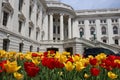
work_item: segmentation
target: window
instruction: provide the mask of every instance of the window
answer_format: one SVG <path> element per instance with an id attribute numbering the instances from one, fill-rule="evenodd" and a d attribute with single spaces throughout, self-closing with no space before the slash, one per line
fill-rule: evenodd
<path id="1" fill-rule="evenodd" d="M 101 23 L 106 23 L 106 20 L 100 20 Z"/>
<path id="2" fill-rule="evenodd" d="M 84 21 L 79 21 L 79 24 L 84 24 Z"/>
<path id="3" fill-rule="evenodd" d="M 31 18 L 32 8 L 32 6 L 29 6 L 29 18 Z"/>
<path id="4" fill-rule="evenodd" d="M 58 34 L 60 34 L 60 26 L 58 26 Z"/>
<path id="5" fill-rule="evenodd" d="M 95 24 L 95 20 L 91 20 L 90 19 L 89 24 Z"/>
<path id="6" fill-rule="evenodd" d="M 9 47 L 10 41 L 9 39 L 3 39 L 3 50 L 8 51 Z"/>
<path id="7" fill-rule="evenodd" d="M 53 33 L 56 33 L 56 26 L 54 24 L 53 29 Z"/>
<path id="8" fill-rule="evenodd" d="M 53 22 L 55 22 L 55 18 L 53 18 Z"/>
<path id="9" fill-rule="evenodd" d="M 55 40 L 55 37 L 52 39 Z"/>
<path id="10" fill-rule="evenodd" d="M 60 22 L 60 19 L 58 19 L 58 22 Z"/>
<path id="11" fill-rule="evenodd" d="M 119 42 L 118 39 L 115 39 L 115 44 L 117 44 L 118 46 Z"/>
<path id="12" fill-rule="evenodd" d="M 24 0 L 19 0 L 19 11 L 22 9 L 23 1 Z"/>
<path id="13" fill-rule="evenodd" d="M 113 34 L 118 34 L 118 28 L 119 27 L 115 26 L 113 28 Z"/>
<path id="14" fill-rule="evenodd" d="M 10 14 L 4 11 L 3 14 L 3 25 L 6 26 L 7 24 L 8 19 L 9 15 Z"/>
<path id="15" fill-rule="evenodd" d="M 103 42 L 106 43 L 107 42 L 106 39 L 103 39 Z"/>
<path id="16" fill-rule="evenodd" d="M 38 31 L 36 31 L 36 41 L 38 38 Z"/>
<path id="17" fill-rule="evenodd" d="M 111 19 L 112 23 L 117 22 L 118 22 L 118 19 Z"/>
<path id="18" fill-rule="evenodd" d="M 103 26 L 101 29 L 103 35 L 106 35 L 106 27 Z"/>
<path id="19" fill-rule="evenodd" d="M 24 44 L 23 43 L 19 43 L 19 52 L 22 52 L 23 50 L 23 46 Z"/>
<path id="20" fill-rule="evenodd" d="M 22 21 L 19 21 L 19 30 L 18 28 L 19 33 L 21 33 L 22 25 Z"/>
<path id="21" fill-rule="evenodd" d="M 38 22 L 39 14 L 38 12 L 36 15 L 36 22 Z"/>
<path id="22" fill-rule="evenodd" d="M 32 52 L 33 48 L 32 44 L 30 47 L 30 52 Z"/>
<path id="23" fill-rule="evenodd" d="M 29 28 L 29 38 L 31 36 L 31 32 L 32 28 L 30 26 Z"/>
<path id="24" fill-rule="evenodd" d="M 60 40 L 60 38 L 57 39 Z"/>
<path id="25" fill-rule="evenodd" d="M 38 53 L 40 49 L 38 48 L 40 47 L 37 47 L 37 51 Z"/>
<path id="26" fill-rule="evenodd" d="M 95 31 L 95 28 L 93 27 L 91 27 L 90 31 L 91 35 L 93 35 Z"/>

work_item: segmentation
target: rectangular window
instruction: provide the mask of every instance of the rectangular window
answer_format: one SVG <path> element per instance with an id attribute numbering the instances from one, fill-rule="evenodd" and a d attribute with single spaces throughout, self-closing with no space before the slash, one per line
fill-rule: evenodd
<path id="1" fill-rule="evenodd" d="M 56 31 L 56 26 L 53 26 L 53 32 L 55 35 Z"/>
<path id="2" fill-rule="evenodd" d="M 119 45 L 118 39 L 115 39 L 115 44 Z"/>
<path id="3" fill-rule="evenodd" d="M 33 48 L 32 44 L 30 47 L 30 52 L 32 52 Z"/>
<path id="4" fill-rule="evenodd" d="M 60 26 L 58 26 L 58 34 L 60 34 Z"/>
<path id="5" fill-rule="evenodd" d="M 29 6 L 29 20 L 31 18 L 32 8 L 32 6 Z"/>
<path id="6" fill-rule="evenodd" d="M 3 14 L 3 25 L 6 26 L 7 24 L 8 19 L 9 15 L 10 14 L 4 11 Z"/>
<path id="7" fill-rule="evenodd" d="M 40 50 L 39 46 L 38 48 L 37 46 L 37 52 L 41 51 Z"/>
<path id="8" fill-rule="evenodd" d="M 29 28 L 29 38 L 31 36 L 31 32 L 32 28 L 30 26 Z"/>
<path id="9" fill-rule="evenodd" d="M 38 31 L 36 31 L 36 41 L 38 38 Z"/>
<path id="10" fill-rule="evenodd" d="M 24 0 L 19 0 L 19 11 L 22 9 L 23 1 Z"/>
<path id="11" fill-rule="evenodd" d="M 18 28 L 19 33 L 21 33 L 22 25 L 22 21 L 19 21 L 19 30 Z"/>
<path id="12" fill-rule="evenodd" d="M 107 42 L 104 38 L 103 42 L 106 43 Z"/>
<path id="13" fill-rule="evenodd" d="M 8 39 L 3 39 L 3 50 L 8 51 L 9 47 L 10 40 Z"/>
<path id="14" fill-rule="evenodd" d="M 19 52 L 22 52 L 23 50 L 23 46 L 24 44 L 23 43 L 19 43 Z"/>

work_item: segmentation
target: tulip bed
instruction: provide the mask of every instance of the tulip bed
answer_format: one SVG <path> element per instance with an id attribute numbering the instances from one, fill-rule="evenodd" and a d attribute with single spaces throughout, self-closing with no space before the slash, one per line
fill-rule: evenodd
<path id="1" fill-rule="evenodd" d="M 85 58 L 82 55 L 78 54 L 70 55 L 70 53 L 68 52 L 63 52 L 61 53 L 52 51 L 44 52 L 34 52 L 18 53 L 13 51 L 9 52 L 3 51 L 5 50 L 0 50 L 0 80 L 113 80 L 120 80 L 120 57 L 112 55 L 107 56 L 103 53 L 101 53 L 98 55 L 94 57 L 90 55 L 89 57 Z"/>

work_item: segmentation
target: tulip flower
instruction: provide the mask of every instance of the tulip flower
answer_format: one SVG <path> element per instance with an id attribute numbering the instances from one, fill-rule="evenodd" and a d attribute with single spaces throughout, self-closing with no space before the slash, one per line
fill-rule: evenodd
<path id="1" fill-rule="evenodd" d="M 112 79 L 113 79 L 117 78 L 118 75 L 117 75 L 110 71 L 109 73 L 108 71 L 108 77 Z"/>
<path id="2" fill-rule="evenodd" d="M 23 75 L 17 72 L 16 73 L 15 71 L 14 76 L 17 80 L 22 80 L 23 79 Z"/>
<path id="3" fill-rule="evenodd" d="M 83 63 L 79 61 L 80 62 L 76 62 L 75 66 L 76 64 L 76 71 L 80 71 L 85 68 L 84 63 Z"/>
<path id="4" fill-rule="evenodd" d="M 84 76 L 85 79 L 89 78 L 91 76 L 85 73 Z"/>
<path id="5" fill-rule="evenodd" d="M 69 61 L 63 65 L 65 65 L 66 70 L 71 71 L 74 69 L 74 65 Z"/>
<path id="6" fill-rule="evenodd" d="M 17 66 L 17 62 L 15 61 L 11 62 L 9 61 L 8 60 L 6 64 L 4 64 L 5 69 L 7 73 L 13 73 L 17 71 L 21 68 L 21 66 Z"/>

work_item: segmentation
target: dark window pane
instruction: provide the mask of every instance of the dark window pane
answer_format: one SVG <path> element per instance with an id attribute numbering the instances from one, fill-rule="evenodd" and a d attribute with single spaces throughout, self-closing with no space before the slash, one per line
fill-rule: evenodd
<path id="1" fill-rule="evenodd" d="M 6 26 L 7 24 L 9 13 L 8 13 L 4 11 L 3 14 L 3 25 Z"/>
<path id="2" fill-rule="evenodd" d="M 21 32 L 22 27 L 22 23 L 23 22 L 19 21 L 19 30 L 17 31 Z"/>

